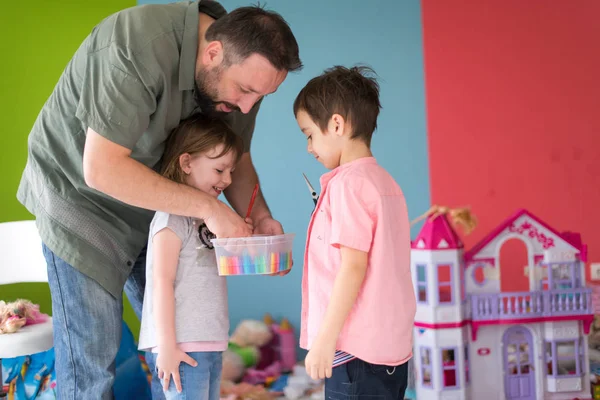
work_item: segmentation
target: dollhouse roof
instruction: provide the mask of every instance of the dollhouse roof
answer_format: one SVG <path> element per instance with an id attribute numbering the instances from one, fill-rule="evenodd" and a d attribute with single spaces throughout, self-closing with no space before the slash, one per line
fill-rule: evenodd
<path id="1" fill-rule="evenodd" d="M 524 216 L 538 224 L 551 234 L 554 241 L 562 241 L 573 248 L 575 251 L 579 252 L 579 258 L 586 263 L 587 259 L 587 245 L 583 244 L 580 233 L 568 232 L 560 233 L 531 213 L 524 209 L 520 209 L 514 214 L 493 230 L 471 249 L 465 253 L 465 258 L 466 264 L 473 259 L 477 257 L 478 253 L 497 237 L 503 233 L 506 229 L 514 226 L 515 221 Z"/>
<path id="2" fill-rule="evenodd" d="M 441 214 L 441 215 L 431 218 L 426 219 L 424 224 L 415 240 L 412 242 L 411 247 L 418 250 L 441 250 L 458 249 L 464 247 L 460 239 L 450 224 L 445 214 Z"/>

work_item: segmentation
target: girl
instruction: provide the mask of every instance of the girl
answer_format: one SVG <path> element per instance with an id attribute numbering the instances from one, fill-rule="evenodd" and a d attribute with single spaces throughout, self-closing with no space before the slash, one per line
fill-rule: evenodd
<path id="1" fill-rule="evenodd" d="M 161 381 L 167 399 L 219 399 L 222 361 L 222 352 L 227 348 L 229 327 L 226 279 L 218 275 L 215 255 L 210 239 L 215 237 L 201 220 L 157 211 L 150 226 L 146 272 L 146 279 L 139 348 L 157 353 L 156 372 Z M 230 185 L 235 166 L 243 151 L 242 142 L 224 122 L 197 115 L 182 122 L 169 137 L 163 158 L 162 173 L 165 177 L 190 186 L 217 197 Z"/>

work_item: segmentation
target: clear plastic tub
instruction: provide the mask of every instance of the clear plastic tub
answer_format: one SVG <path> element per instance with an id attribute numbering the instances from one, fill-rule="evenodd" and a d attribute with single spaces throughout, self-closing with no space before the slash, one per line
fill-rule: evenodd
<path id="1" fill-rule="evenodd" d="M 218 272 L 220 276 L 243 275 L 255 275 L 272 274 L 284 271 L 290 269 L 292 265 L 292 253 L 294 233 L 285 233 L 287 234 L 273 236 L 263 235 L 256 235 L 251 237 L 239 238 L 230 238 L 212 239 L 211 241 L 214 245 L 218 268 Z"/>

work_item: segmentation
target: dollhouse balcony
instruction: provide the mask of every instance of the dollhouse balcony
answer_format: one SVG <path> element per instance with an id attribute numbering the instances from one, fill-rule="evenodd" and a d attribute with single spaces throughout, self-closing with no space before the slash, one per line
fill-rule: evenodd
<path id="1" fill-rule="evenodd" d="M 472 335 L 475 341 L 477 327 L 485 325 L 527 323 L 553 321 L 578 320 L 584 321 L 584 330 L 588 331 L 593 318 L 592 295 L 592 288 L 581 288 L 565 289 L 531 292 L 512 292 L 477 294 L 471 294 L 471 307 Z"/>

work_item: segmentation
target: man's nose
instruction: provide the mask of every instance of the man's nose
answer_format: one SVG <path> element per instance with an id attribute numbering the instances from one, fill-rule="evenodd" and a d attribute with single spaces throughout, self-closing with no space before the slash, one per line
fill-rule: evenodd
<path id="1" fill-rule="evenodd" d="M 248 94 L 244 96 L 243 96 L 239 103 L 237 105 L 242 113 L 246 114 L 249 113 L 252 108 L 256 103 L 256 102 L 260 100 L 261 96 L 257 94 Z"/>

